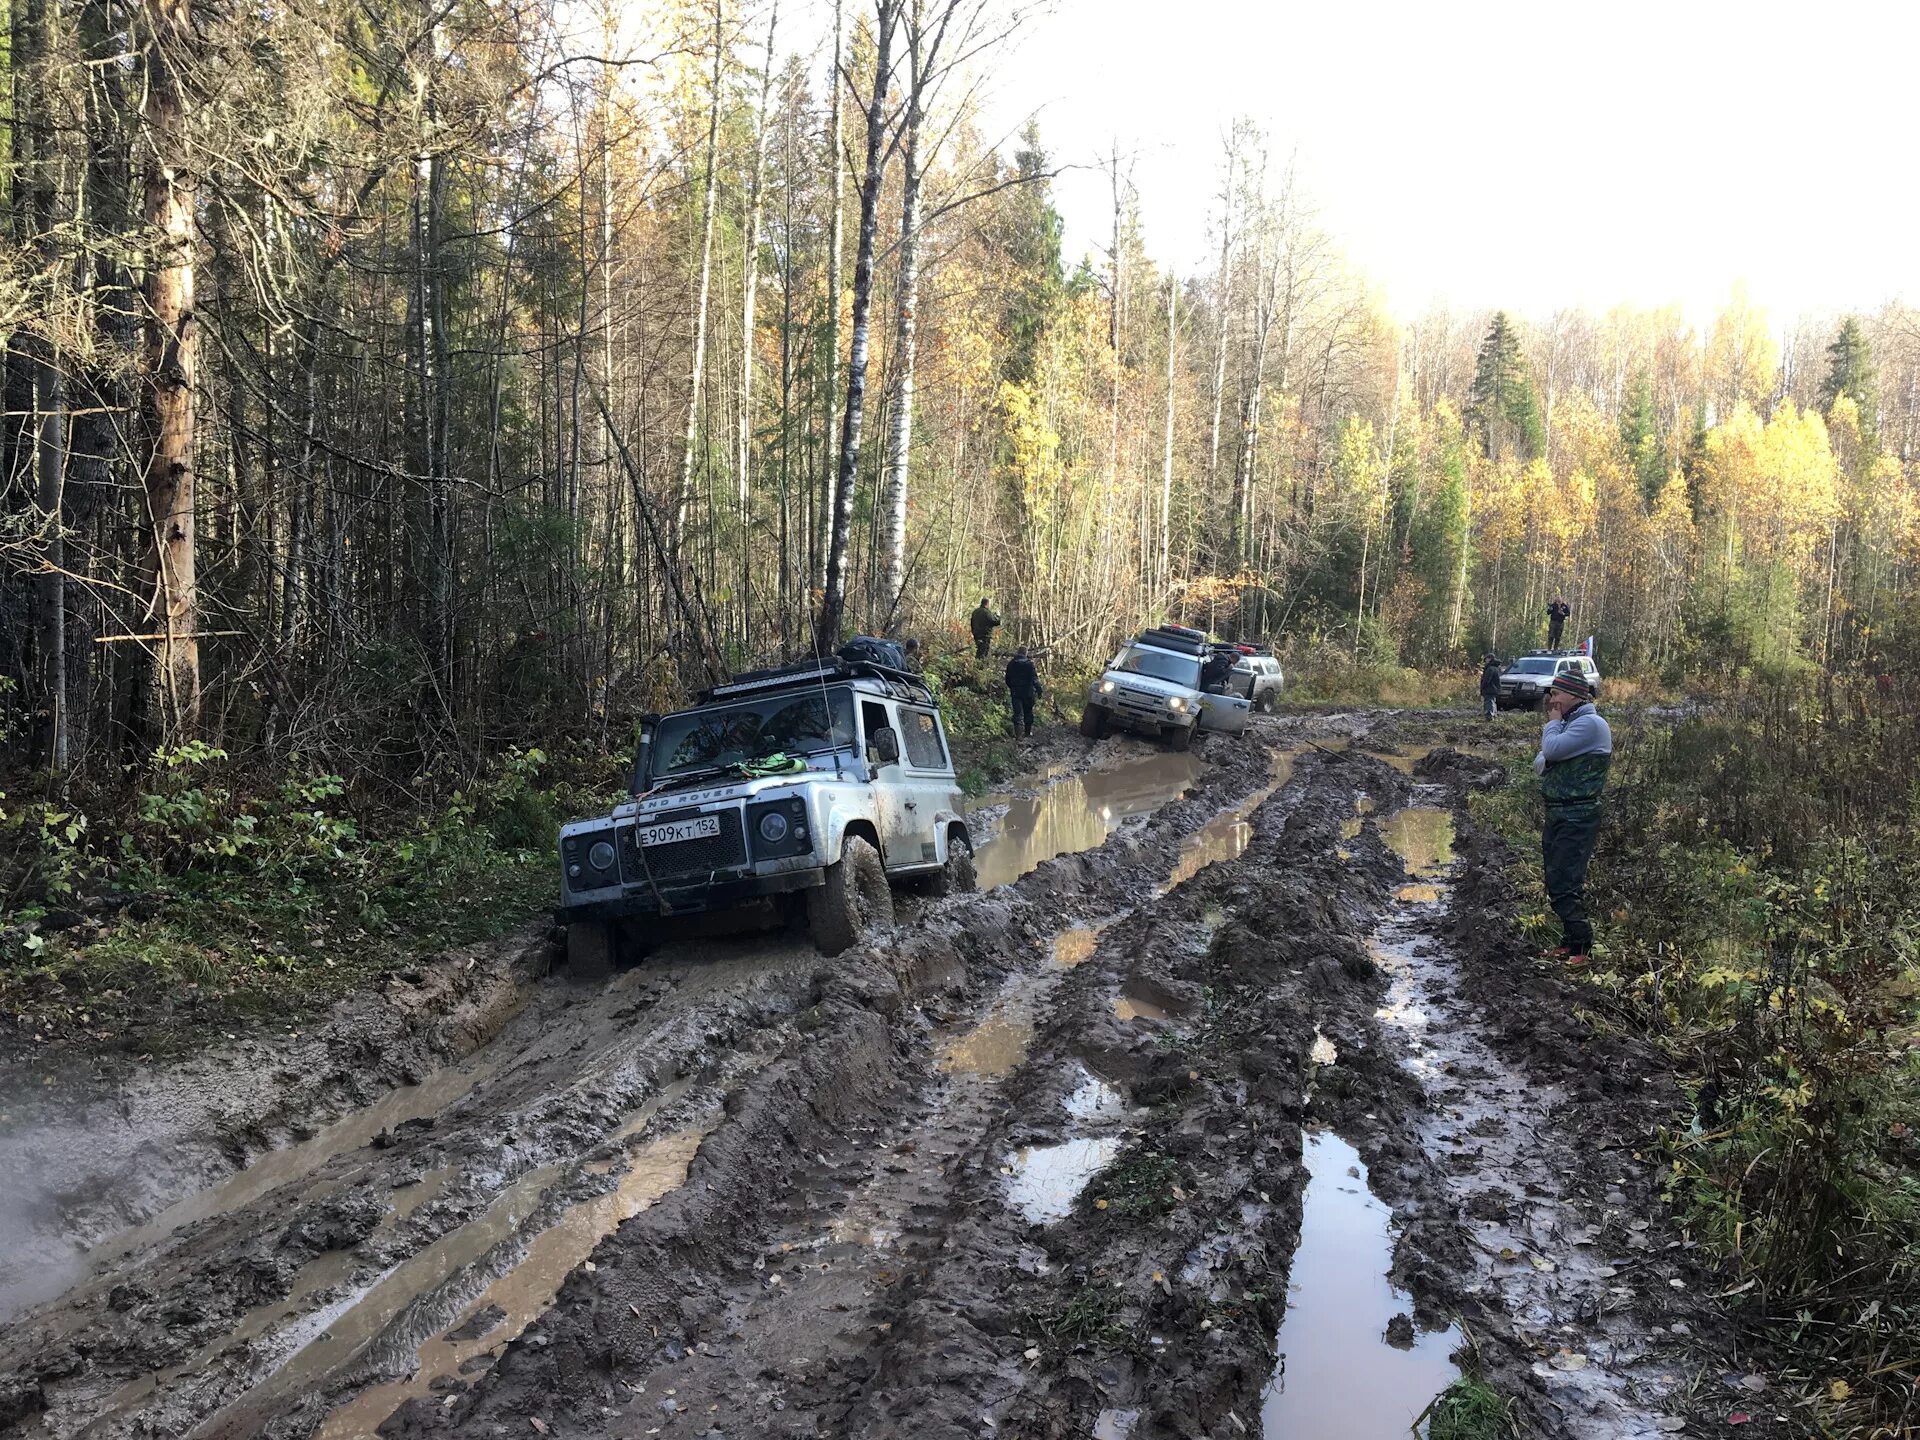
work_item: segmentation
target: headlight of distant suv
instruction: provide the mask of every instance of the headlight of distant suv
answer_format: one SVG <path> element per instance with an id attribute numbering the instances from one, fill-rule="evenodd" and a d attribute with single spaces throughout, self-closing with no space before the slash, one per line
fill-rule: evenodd
<path id="1" fill-rule="evenodd" d="M 790 796 L 773 801 L 751 805 L 747 808 L 747 826 L 755 859 L 787 858 L 809 853 L 813 846 L 804 799 Z"/>
<path id="2" fill-rule="evenodd" d="M 1188 703 L 1185 698 L 1177 695 L 1167 697 L 1168 708 L 1175 712 L 1184 712 L 1188 707 Z"/>
<path id="3" fill-rule="evenodd" d="M 578 893 L 616 886 L 619 882 L 618 858 L 613 829 L 577 833 L 566 837 L 562 845 L 562 864 L 568 889 Z"/>
<path id="4" fill-rule="evenodd" d="M 1112 694 L 1117 688 L 1117 683 L 1109 679 L 1104 679 L 1100 682 L 1099 689 L 1100 694 Z"/>

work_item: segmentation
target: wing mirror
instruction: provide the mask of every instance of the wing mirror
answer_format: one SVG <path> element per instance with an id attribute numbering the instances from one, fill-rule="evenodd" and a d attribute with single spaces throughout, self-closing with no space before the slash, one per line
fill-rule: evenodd
<path id="1" fill-rule="evenodd" d="M 640 732 L 633 772 L 629 786 L 630 794 L 636 798 L 645 793 L 650 784 L 650 763 L 656 726 L 660 718 L 657 713 L 649 713 L 642 716 L 639 724 Z"/>
<path id="2" fill-rule="evenodd" d="M 892 727 L 881 727 L 873 732 L 870 738 L 869 749 L 872 757 L 879 765 L 890 765 L 898 762 L 900 755 L 899 742 L 897 733 Z"/>

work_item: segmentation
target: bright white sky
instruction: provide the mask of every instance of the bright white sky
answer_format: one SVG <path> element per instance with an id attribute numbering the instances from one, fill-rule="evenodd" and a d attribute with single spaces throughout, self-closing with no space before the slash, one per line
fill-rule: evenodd
<path id="1" fill-rule="evenodd" d="M 994 69 L 991 104 L 1001 129 L 1035 109 L 1057 162 L 1089 166 L 1058 181 L 1072 259 L 1103 244 L 1111 213 L 1107 179 L 1093 167 L 1115 138 L 1138 155 L 1136 174 L 1149 252 L 1189 274 L 1212 266 L 1208 222 L 1218 188 L 1222 137 L 1235 114 L 1246 114 L 1267 128 L 1278 161 L 1294 147 L 1325 227 L 1403 316 L 1439 299 L 1463 308 L 1500 305 L 1540 317 L 1561 306 L 1682 303 L 1696 321 L 1711 316 L 1740 278 L 1778 324 L 1799 313 L 1870 308 L 1898 295 L 1920 300 L 1920 191 L 1909 175 L 1920 7 L 1908 0 L 1785 5 L 1717 0 L 1061 0 Z"/>

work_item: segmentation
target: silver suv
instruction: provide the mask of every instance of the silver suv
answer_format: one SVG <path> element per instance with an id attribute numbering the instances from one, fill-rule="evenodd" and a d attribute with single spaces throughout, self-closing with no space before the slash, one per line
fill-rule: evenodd
<path id="1" fill-rule="evenodd" d="M 1197 730 L 1237 733 L 1246 730 L 1250 702 L 1244 695 L 1201 689 L 1202 665 L 1212 652 L 1203 633 L 1183 627 L 1165 626 L 1147 630 L 1117 653 L 1102 676 L 1091 685 L 1079 729 L 1090 738 L 1102 737 L 1114 725 L 1160 736 L 1173 750 L 1187 750 Z"/>
<path id="2" fill-rule="evenodd" d="M 1600 674 L 1593 660 L 1583 652 L 1538 652 L 1516 657 L 1500 676 L 1496 704 L 1501 709 L 1523 708 L 1532 710 L 1540 705 L 1557 674 L 1572 672 L 1581 674 L 1592 684 L 1597 695 L 1600 684 Z"/>
<path id="3" fill-rule="evenodd" d="M 620 949 L 640 949 L 639 931 L 665 917 L 758 905 L 777 914 L 803 908 L 816 948 L 831 956 L 893 923 L 892 883 L 914 880 L 935 893 L 974 888 L 971 836 L 939 709 L 921 678 L 883 665 L 831 659 L 748 674 L 703 693 L 696 708 L 651 720 L 644 727 L 629 800 L 607 814 L 568 823 L 560 829 L 561 900 L 554 915 L 567 929 L 568 962 L 577 972 L 603 972 Z"/>
<path id="4" fill-rule="evenodd" d="M 1272 714 L 1283 687 L 1284 675 L 1279 662 L 1272 655 L 1242 654 L 1230 673 L 1229 684 L 1236 693 L 1246 696 L 1254 710 L 1262 714 Z"/>

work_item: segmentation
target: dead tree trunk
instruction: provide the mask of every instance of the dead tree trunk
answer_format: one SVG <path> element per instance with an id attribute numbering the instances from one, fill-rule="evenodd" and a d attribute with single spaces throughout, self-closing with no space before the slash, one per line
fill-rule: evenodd
<path id="1" fill-rule="evenodd" d="M 764 174 L 767 158 L 768 108 L 775 54 L 778 8 L 777 0 L 770 9 L 764 70 L 757 113 L 752 172 L 749 178 L 747 223 L 745 237 L 742 319 L 742 373 L 740 386 L 736 467 L 740 602 L 739 634 L 744 652 L 750 645 L 752 594 L 750 567 L 752 551 L 751 500 L 751 474 L 753 427 L 752 403 L 755 368 L 755 320 Z"/>
<path id="2" fill-rule="evenodd" d="M 808 573 L 824 587 L 837 489 L 838 455 L 835 440 L 840 418 L 838 378 L 844 215 L 842 104 L 844 45 L 843 2 L 835 0 L 828 151 L 832 197 L 828 244 L 827 321 L 822 374 L 826 399 L 825 460 L 815 534 L 808 539 L 812 549 Z"/>

